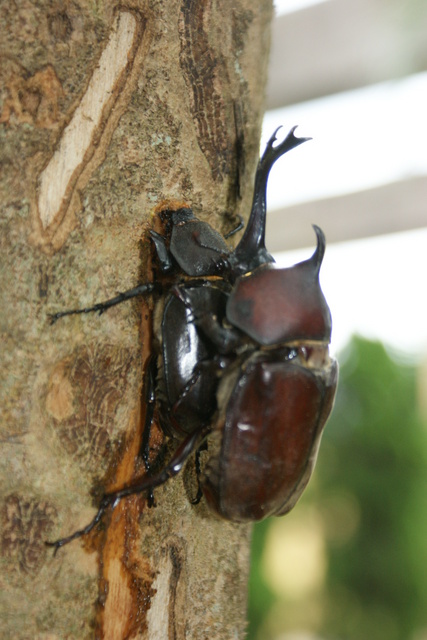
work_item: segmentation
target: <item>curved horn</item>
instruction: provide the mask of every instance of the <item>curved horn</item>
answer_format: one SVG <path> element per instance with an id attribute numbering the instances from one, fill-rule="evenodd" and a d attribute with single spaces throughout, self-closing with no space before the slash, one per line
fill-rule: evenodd
<path id="1" fill-rule="evenodd" d="M 319 273 L 325 252 L 326 243 L 325 236 L 322 230 L 316 225 L 312 225 L 317 237 L 317 246 L 313 254 L 309 260 L 309 262 L 313 264 L 317 273 Z"/>

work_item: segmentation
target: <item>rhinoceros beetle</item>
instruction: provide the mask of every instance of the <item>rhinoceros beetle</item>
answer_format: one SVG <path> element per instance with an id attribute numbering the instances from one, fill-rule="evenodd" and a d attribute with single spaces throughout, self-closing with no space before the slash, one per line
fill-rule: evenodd
<path id="1" fill-rule="evenodd" d="M 318 244 L 311 258 L 289 268 L 277 268 L 265 246 L 266 190 L 269 172 L 278 158 L 308 139 L 294 136 L 295 126 L 282 142 L 274 146 L 277 130 L 271 137 L 257 167 L 252 208 L 246 229 L 236 248 L 231 250 L 223 237 L 207 223 L 198 219 L 189 208 L 161 212 L 164 233 L 150 232 L 159 273 L 156 281 L 142 284 L 111 299 L 88 308 L 64 311 L 51 316 L 52 323 L 66 315 L 103 311 L 135 296 L 153 296 L 155 304 L 154 329 L 156 353 L 148 372 L 146 384 L 148 405 L 145 431 L 149 429 L 156 405 L 164 433 L 181 442 L 169 462 L 159 473 L 151 473 L 119 490 L 104 494 L 94 519 L 84 528 L 50 544 L 55 550 L 90 531 L 100 520 L 108 507 L 114 507 L 122 497 L 141 492 L 149 492 L 179 472 L 190 455 L 208 444 L 208 459 L 199 475 L 199 496 L 203 494 L 211 508 L 224 518 L 238 522 L 259 520 L 271 515 L 284 515 L 296 504 L 312 473 L 323 428 L 332 408 L 337 382 L 337 363 L 327 355 L 331 332 L 331 315 L 319 284 L 319 272 L 325 249 L 325 238 L 319 227 L 313 226 Z M 148 437 L 145 432 L 143 441 L 148 447 Z"/>

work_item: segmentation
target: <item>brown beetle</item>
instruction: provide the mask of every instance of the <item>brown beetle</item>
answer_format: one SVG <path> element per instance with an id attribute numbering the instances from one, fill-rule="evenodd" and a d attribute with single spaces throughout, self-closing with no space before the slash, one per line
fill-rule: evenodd
<path id="1" fill-rule="evenodd" d="M 126 496 L 155 488 L 180 471 L 185 461 L 207 441 L 208 459 L 199 477 L 199 491 L 218 514 L 232 521 L 259 520 L 270 515 L 284 515 L 296 504 L 312 473 L 323 428 L 332 408 L 337 382 L 337 363 L 327 355 L 331 332 L 331 316 L 319 284 L 319 273 L 325 249 L 324 234 L 316 225 L 317 247 L 311 258 L 286 269 L 278 269 L 265 247 L 266 189 L 269 172 L 277 159 L 307 139 L 294 137 L 294 127 L 280 144 L 273 146 L 277 131 L 270 139 L 257 167 L 252 209 L 246 230 L 235 250 L 230 250 L 222 237 L 208 223 L 198 220 L 189 208 L 161 213 L 166 220 L 165 234 L 151 233 L 160 272 L 159 282 L 142 284 L 107 301 L 89 308 L 62 312 L 52 316 L 52 320 L 75 313 L 102 312 L 112 306 L 137 295 L 152 295 L 160 311 L 155 329 L 158 348 L 147 383 L 151 405 L 144 442 L 148 443 L 148 432 L 155 404 L 158 410 L 164 432 L 182 441 L 171 460 L 160 473 L 148 475 L 118 491 L 105 494 L 95 517 L 85 528 L 51 544 L 55 549 L 88 532 L 98 523 L 106 509 Z M 169 287 L 165 294 L 162 277 Z"/>
<path id="2" fill-rule="evenodd" d="M 270 515 L 284 515 L 294 506 L 310 478 L 315 462 L 323 428 L 332 408 L 337 382 L 337 363 L 328 356 L 331 327 L 330 312 L 320 288 L 318 277 L 325 246 L 323 233 L 315 226 L 319 246 L 311 258 L 288 269 L 262 267 L 238 279 L 227 301 L 226 314 L 228 321 L 258 343 L 259 347 L 241 363 L 238 371 L 226 372 L 220 384 L 220 415 L 215 428 L 222 430 L 221 447 L 218 457 L 209 459 L 202 488 L 210 504 L 225 518 L 238 521 L 259 520 Z"/>

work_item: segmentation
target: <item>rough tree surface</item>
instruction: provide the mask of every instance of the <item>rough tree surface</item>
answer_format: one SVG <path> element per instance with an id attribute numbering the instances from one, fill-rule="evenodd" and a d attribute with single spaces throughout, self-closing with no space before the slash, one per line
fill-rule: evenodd
<path id="1" fill-rule="evenodd" d="M 209 513 L 203 502 L 195 507 L 189 503 L 196 490 L 193 466 L 155 493 L 157 507 L 149 510 L 142 496 L 124 500 L 94 533 L 60 550 L 55 558 L 43 541 L 66 535 L 89 521 L 100 495 L 144 472 L 137 458 L 145 407 L 141 400 L 143 373 L 150 350 L 150 303 L 136 300 L 111 309 L 102 316 L 73 316 L 50 326 L 46 314 L 103 300 L 150 277 L 150 245 L 146 235 L 153 212 L 167 201 L 184 202 L 222 233 L 236 225 L 236 214 L 248 215 L 258 149 L 269 40 L 271 0 L 131 0 L 123 4 L 112 2 L 25 0 L 0 5 L 2 40 L 0 44 L 1 272 L 1 435 L 0 558 L 1 562 L 0 633 L 1 638 L 52 640 L 67 638 L 231 639 L 244 637 L 250 527 L 225 523 Z M 162 437 L 155 427 L 152 444 L 154 452 Z"/>

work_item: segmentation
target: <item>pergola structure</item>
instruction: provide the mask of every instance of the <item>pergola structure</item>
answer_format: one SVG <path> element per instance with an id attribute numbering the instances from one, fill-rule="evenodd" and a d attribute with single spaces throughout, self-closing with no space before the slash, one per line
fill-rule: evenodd
<path id="1" fill-rule="evenodd" d="M 276 18 L 273 24 L 271 54 L 267 92 L 267 109 L 275 109 L 359 88 L 394 79 L 398 80 L 427 69 L 427 6 L 423 2 L 414 0 L 408 3 L 392 3 L 379 0 L 328 0 Z M 427 176 L 409 176 L 398 181 L 357 192 L 300 204 L 286 208 L 286 229 L 282 229 L 284 210 L 271 211 L 266 242 L 269 249 L 276 252 L 305 246 L 312 240 L 306 224 L 314 221 L 328 230 L 328 241 L 335 242 L 425 227 L 427 223 Z M 389 133 L 397 139 L 405 132 L 394 130 Z M 427 140 L 420 140 L 420 145 L 427 146 Z"/>

